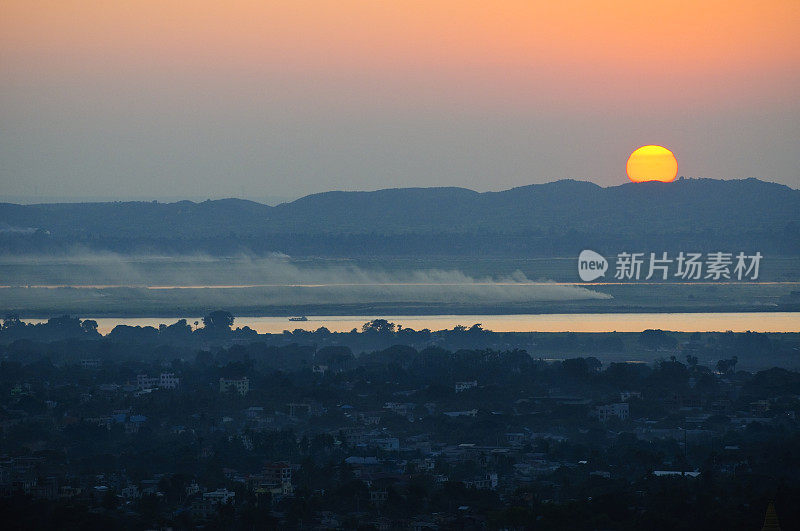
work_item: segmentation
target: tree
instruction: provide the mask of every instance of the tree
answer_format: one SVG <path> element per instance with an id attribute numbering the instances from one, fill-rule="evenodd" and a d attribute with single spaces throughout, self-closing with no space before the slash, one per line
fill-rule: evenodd
<path id="1" fill-rule="evenodd" d="M 367 333 L 390 334 L 395 333 L 396 325 L 393 323 L 391 323 L 384 319 L 376 319 L 366 323 L 362 327 L 362 332 Z"/>
<path id="2" fill-rule="evenodd" d="M 638 339 L 638 343 L 643 347 L 650 350 L 655 350 L 663 348 L 671 349 L 676 347 L 677 343 L 677 340 L 660 329 L 650 329 L 642 331 Z"/>
<path id="3" fill-rule="evenodd" d="M 22 328 L 26 325 L 21 320 L 18 314 L 14 313 L 10 313 L 5 316 L 3 323 L 2 329 L 6 330 L 20 328 Z"/>
<path id="4" fill-rule="evenodd" d="M 230 312 L 222 310 L 217 310 L 211 312 L 202 319 L 205 329 L 210 331 L 229 332 L 234 322 L 234 317 Z"/>
<path id="5" fill-rule="evenodd" d="M 351 349 L 345 346 L 327 346 L 318 350 L 315 355 L 315 361 L 320 364 L 328 365 L 332 367 L 343 367 L 348 363 L 355 359 Z"/>
<path id="6" fill-rule="evenodd" d="M 735 372 L 735 367 L 738 362 L 738 356 L 734 356 L 730 359 L 722 359 L 717 362 L 716 366 L 716 370 L 721 373 Z"/>
<path id="7" fill-rule="evenodd" d="M 163 324 L 159 325 L 159 336 L 162 338 L 170 338 L 178 340 L 187 339 L 191 336 L 192 330 L 191 325 L 189 325 L 186 319 L 181 319 L 174 323 L 175 324 L 167 325 Z"/>
<path id="8" fill-rule="evenodd" d="M 87 320 L 89 319 L 81 321 L 81 327 L 84 332 L 88 335 L 93 335 L 93 336 L 98 334 L 98 323 L 94 320 Z"/>

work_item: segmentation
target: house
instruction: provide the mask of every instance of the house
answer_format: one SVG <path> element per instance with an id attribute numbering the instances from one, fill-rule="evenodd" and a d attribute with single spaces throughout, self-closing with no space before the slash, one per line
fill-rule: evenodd
<path id="1" fill-rule="evenodd" d="M 261 419 L 264 415 L 264 408 L 259 406 L 252 406 L 245 410 L 245 416 L 249 419 Z"/>
<path id="2" fill-rule="evenodd" d="M 219 387 L 220 393 L 224 393 L 233 391 L 244 397 L 249 391 L 249 380 L 246 376 L 238 379 L 222 378 L 219 379 Z"/>
<path id="3" fill-rule="evenodd" d="M 412 412 L 416 404 L 411 403 L 388 402 L 384 404 L 383 408 L 391 411 L 396 414 L 400 415 L 405 416 Z"/>
<path id="4" fill-rule="evenodd" d="M 130 415 L 127 421 L 124 426 L 126 434 L 131 434 L 138 433 L 140 429 L 147 421 L 147 417 L 143 415 Z"/>
<path id="5" fill-rule="evenodd" d="M 387 438 L 376 438 L 371 441 L 374 446 L 383 450 L 388 451 L 399 451 L 399 439 L 395 437 L 389 437 Z"/>
<path id="6" fill-rule="evenodd" d="M 256 484 L 256 492 L 269 492 L 274 495 L 281 495 L 288 496 L 293 494 L 292 475 L 292 465 L 286 462 L 277 462 L 273 463 L 269 463 L 265 466 L 262 474 L 252 477 L 250 481 Z"/>
<path id="7" fill-rule="evenodd" d="M 216 504 L 223 504 L 232 503 L 235 498 L 235 492 L 229 491 L 225 488 L 221 489 L 217 489 L 217 490 L 204 493 L 202 497 L 205 500 L 209 500 Z"/>
<path id="8" fill-rule="evenodd" d="M 700 472 L 696 470 L 694 471 L 684 471 L 660 470 L 656 470 L 651 473 L 656 477 L 673 476 L 688 477 L 695 478 L 699 476 Z"/>
<path id="9" fill-rule="evenodd" d="M 476 417 L 477 415 L 477 409 L 474 409 L 466 411 L 460 411 L 444 412 L 443 414 L 450 417 L 459 417 L 463 416 Z"/>
<path id="10" fill-rule="evenodd" d="M 386 502 L 388 498 L 388 493 L 386 489 L 377 489 L 373 490 L 369 490 L 370 502 L 374 505 L 378 506 L 382 506 Z"/>
<path id="11" fill-rule="evenodd" d="M 642 397 L 641 392 L 631 391 L 623 391 L 621 392 L 620 393 L 620 401 L 623 402 L 627 402 L 629 399 L 634 398 L 641 399 Z"/>
<path id="12" fill-rule="evenodd" d="M 455 393 L 459 393 L 467 390 L 472 388 L 476 388 L 478 384 L 476 380 L 470 381 L 463 381 L 455 383 Z"/>
<path id="13" fill-rule="evenodd" d="M 625 402 L 617 403 L 598 406 L 594 407 L 594 415 L 602 422 L 607 422 L 610 418 L 615 417 L 619 418 L 621 420 L 627 420 L 629 417 L 629 405 L 626 401 Z"/>
<path id="14" fill-rule="evenodd" d="M 492 472 L 477 477 L 473 480 L 463 482 L 467 488 L 474 488 L 480 490 L 493 490 L 497 488 L 498 484 L 498 475 Z"/>
<path id="15" fill-rule="evenodd" d="M 263 472 L 265 481 L 270 484 L 275 485 L 279 485 L 292 482 L 292 468 L 290 464 L 286 462 L 277 462 L 273 463 L 268 463 L 265 467 Z"/>
<path id="16" fill-rule="evenodd" d="M 381 418 L 381 412 L 358 412 L 358 420 L 366 426 L 376 426 L 380 424 Z"/>
<path id="17" fill-rule="evenodd" d="M 200 488 L 198 484 L 194 481 L 191 484 L 185 487 L 185 493 L 187 497 L 193 496 L 194 495 L 200 492 Z"/>
<path id="18" fill-rule="evenodd" d="M 134 484 L 130 484 L 122 489 L 120 493 L 123 499 L 127 500 L 131 500 L 140 498 L 140 494 L 138 486 Z"/>
<path id="19" fill-rule="evenodd" d="M 146 374 L 137 375 L 137 389 L 141 390 L 150 389 L 157 387 L 159 382 L 159 379 L 155 377 L 150 377 Z"/>
<path id="20" fill-rule="evenodd" d="M 517 447 L 522 446 L 529 441 L 529 437 L 524 433 L 514 432 L 516 433 L 506 433 L 505 436 L 508 443 L 511 446 Z"/>

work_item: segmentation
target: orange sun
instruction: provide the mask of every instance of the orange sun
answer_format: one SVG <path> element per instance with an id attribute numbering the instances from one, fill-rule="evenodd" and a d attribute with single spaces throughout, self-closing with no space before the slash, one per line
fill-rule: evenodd
<path id="1" fill-rule="evenodd" d="M 636 182 L 655 181 L 670 182 L 674 180 L 677 174 L 678 165 L 674 154 L 669 150 L 663 147 L 655 145 L 647 145 L 637 149 L 630 155 L 626 167 L 627 173 L 631 181 Z"/>

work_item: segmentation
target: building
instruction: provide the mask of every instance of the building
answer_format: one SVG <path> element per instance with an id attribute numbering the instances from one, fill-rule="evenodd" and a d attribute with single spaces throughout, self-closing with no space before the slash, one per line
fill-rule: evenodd
<path id="1" fill-rule="evenodd" d="M 455 383 L 455 392 L 458 393 L 465 391 L 469 389 L 477 387 L 477 383 L 476 379 L 471 381 L 463 381 Z"/>
<path id="2" fill-rule="evenodd" d="M 137 387 L 139 390 L 150 389 L 158 387 L 159 382 L 159 378 L 155 377 L 150 377 L 145 374 L 137 375 Z"/>
<path id="3" fill-rule="evenodd" d="M 399 451 L 399 439 L 396 437 L 389 437 L 387 438 L 377 438 L 372 440 L 372 444 L 377 447 L 385 451 Z"/>
<path id="4" fill-rule="evenodd" d="M 202 497 L 205 500 L 210 500 L 214 503 L 219 504 L 223 504 L 232 503 L 235 498 L 235 492 L 229 491 L 225 488 L 221 489 L 217 489 L 217 490 L 204 493 Z"/>
<path id="5" fill-rule="evenodd" d="M 373 489 L 369 490 L 370 499 L 370 503 L 371 503 L 377 506 L 382 506 L 387 501 L 388 497 L 388 491 L 385 489 Z"/>
<path id="6" fill-rule="evenodd" d="M 292 469 L 290 464 L 286 462 L 278 462 L 265 465 L 264 472 L 264 478 L 266 483 L 272 485 L 280 485 L 292 482 Z"/>
<path id="7" fill-rule="evenodd" d="M 462 416 L 475 417 L 477 416 L 477 409 L 474 409 L 466 411 L 458 411 L 444 412 L 443 414 L 450 417 L 458 417 Z"/>
<path id="8" fill-rule="evenodd" d="M 763 526 L 762 527 L 762 531 L 779 531 L 781 530 L 779 522 L 776 511 L 774 506 L 774 502 L 770 501 L 768 505 Z"/>
<path id="9" fill-rule="evenodd" d="M 121 495 L 124 500 L 130 500 L 137 499 L 141 497 L 138 486 L 134 484 L 130 484 L 121 490 Z"/>
<path id="10" fill-rule="evenodd" d="M 191 514 L 195 517 L 202 518 L 206 518 L 216 513 L 219 505 L 233 502 L 235 498 L 235 493 L 224 489 L 219 489 L 215 491 L 204 493 L 202 497 L 193 501 L 189 509 Z"/>
<path id="11" fill-rule="evenodd" d="M 179 386 L 180 380 L 174 373 L 162 373 L 157 377 L 150 377 L 146 374 L 137 375 L 137 389 L 141 391 L 149 389 L 159 388 L 162 389 L 175 389 Z"/>
<path id="12" fill-rule="evenodd" d="M 623 391 L 621 392 L 620 393 L 620 401 L 623 402 L 627 402 L 629 399 L 634 398 L 641 399 L 642 397 L 641 392 L 631 391 Z"/>
<path id="13" fill-rule="evenodd" d="M 174 373 L 161 373 L 159 380 L 158 387 L 162 389 L 176 389 L 180 383 L 180 378 L 176 377 Z"/>
<path id="14" fill-rule="evenodd" d="M 224 393 L 234 391 L 243 396 L 249 392 L 249 379 L 246 377 L 237 379 L 223 378 L 219 378 L 219 387 L 220 393 Z"/>
<path id="15" fill-rule="evenodd" d="M 498 485 L 498 475 L 493 472 L 478 476 L 473 480 L 463 481 L 464 485 L 469 488 L 474 488 L 480 490 L 495 490 Z"/>
<path id="16" fill-rule="evenodd" d="M 251 476 L 248 480 L 254 490 L 257 494 L 264 493 L 270 493 L 273 495 L 285 496 L 293 494 L 292 475 L 292 468 L 290 464 L 286 462 L 277 462 L 275 463 L 268 463 L 265 467 L 262 474 Z"/>
<path id="17" fill-rule="evenodd" d="M 621 420 L 627 420 L 629 417 L 629 405 L 626 401 L 625 402 L 617 403 L 598 406 L 595 407 L 594 412 L 595 416 L 602 422 L 607 422 L 610 418 L 615 417 Z"/>
<path id="18" fill-rule="evenodd" d="M 507 443 L 511 446 L 520 447 L 530 440 L 528 436 L 524 433 L 516 432 L 511 433 L 506 433 L 505 435 Z"/>
<path id="19" fill-rule="evenodd" d="M 264 408 L 259 406 L 253 406 L 248 408 L 244 411 L 246 418 L 251 419 L 258 419 L 263 418 L 264 414 Z"/>

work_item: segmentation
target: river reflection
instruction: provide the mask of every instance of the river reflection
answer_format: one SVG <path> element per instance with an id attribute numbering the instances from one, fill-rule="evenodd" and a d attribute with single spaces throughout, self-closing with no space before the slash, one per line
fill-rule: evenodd
<path id="1" fill-rule="evenodd" d="M 289 321 L 287 317 L 236 317 L 234 327 L 248 326 L 260 333 L 280 333 L 286 330 L 302 329 L 311 331 L 324 327 L 333 332 L 347 332 L 353 329 L 360 329 L 364 323 L 376 318 L 386 319 L 405 328 L 437 330 L 450 329 L 459 325 L 469 326 L 480 322 L 484 329 L 500 332 L 613 332 L 639 332 L 645 329 L 659 329 L 684 332 L 707 331 L 800 332 L 800 312 L 740 312 L 736 313 L 618 313 L 562 314 L 490 315 L 423 315 L 415 316 L 403 315 L 359 316 L 308 316 L 308 321 Z M 98 321 L 99 332 L 106 334 L 118 324 L 156 327 L 160 324 L 170 324 L 176 321 L 176 317 L 145 317 L 141 318 L 121 317 L 106 317 L 98 318 L 86 317 Z M 190 324 L 201 321 L 200 317 L 186 317 Z"/>

